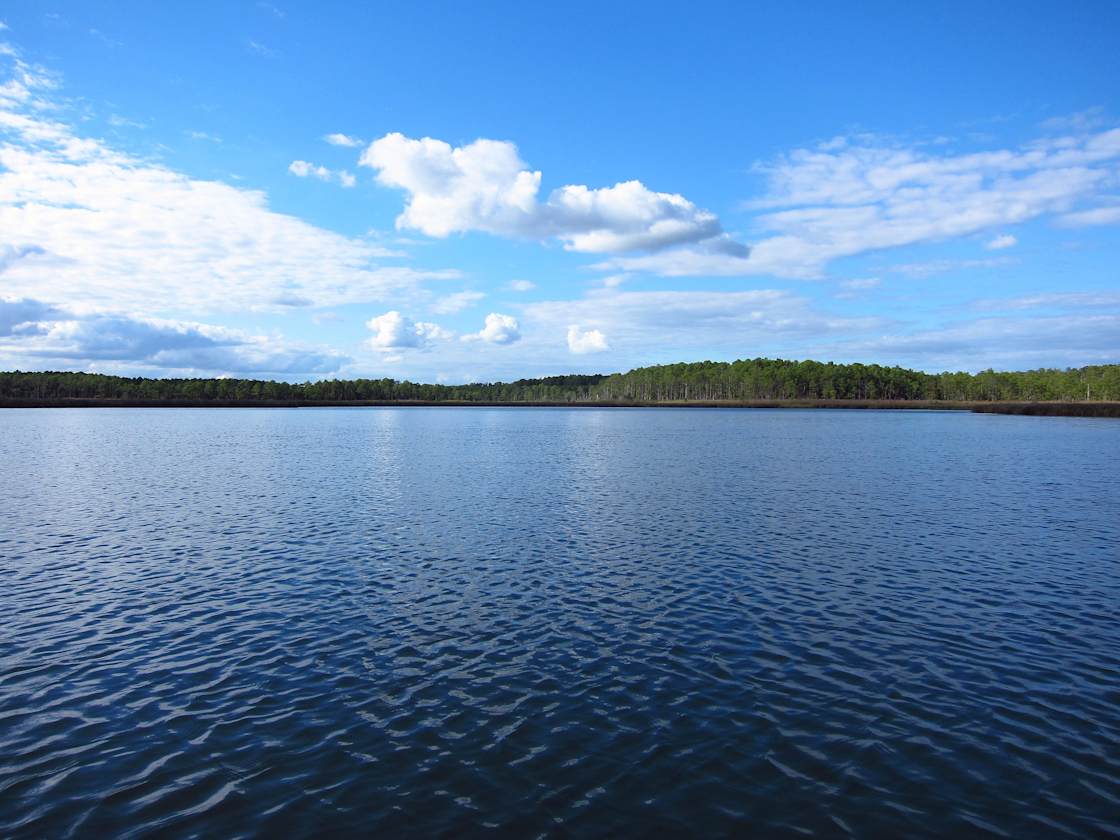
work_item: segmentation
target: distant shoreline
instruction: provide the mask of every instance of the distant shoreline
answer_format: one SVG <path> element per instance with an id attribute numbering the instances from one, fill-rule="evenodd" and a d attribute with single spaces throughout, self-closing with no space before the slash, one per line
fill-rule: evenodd
<path id="1" fill-rule="evenodd" d="M 549 408 L 707 408 L 913 410 L 963 411 L 1015 415 L 1120 418 L 1120 401 L 1060 401 L 1046 402 L 907 400 L 814 400 L 810 399 L 726 401 L 691 400 L 687 401 L 569 401 L 359 400 L 153 400 L 84 398 L 58 399 L 0 399 L 0 408 L 303 408 L 330 407 L 455 407 L 478 408 L 494 407 Z"/>

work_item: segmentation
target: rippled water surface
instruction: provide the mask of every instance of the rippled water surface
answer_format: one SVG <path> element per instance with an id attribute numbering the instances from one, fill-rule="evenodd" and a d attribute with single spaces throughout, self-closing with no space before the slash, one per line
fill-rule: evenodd
<path id="1" fill-rule="evenodd" d="M 485 409 L 78 410 L 0 411 L 0 836 L 308 836 L 330 832 L 619 836 L 656 833 L 1085 836 L 1120 832 L 1120 421 L 913 412 Z"/>

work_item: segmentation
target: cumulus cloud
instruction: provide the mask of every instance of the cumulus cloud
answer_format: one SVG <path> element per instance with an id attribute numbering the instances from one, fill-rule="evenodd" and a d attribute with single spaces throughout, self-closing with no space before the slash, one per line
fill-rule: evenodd
<path id="1" fill-rule="evenodd" d="M 1015 246 L 1018 242 L 1016 237 L 1009 234 L 997 236 L 985 244 L 985 248 L 989 250 L 1003 250 Z"/>
<path id="2" fill-rule="evenodd" d="M 581 330 L 579 325 L 569 325 L 567 332 L 567 344 L 570 352 L 577 354 L 586 354 L 606 351 L 610 349 L 605 336 L 601 331 L 596 329 L 588 330 Z"/>
<path id="3" fill-rule="evenodd" d="M 320 165 L 316 165 L 304 160 L 295 160 L 287 167 L 290 173 L 302 178 L 311 177 L 327 182 L 336 181 L 346 188 L 355 186 L 356 180 L 352 173 L 345 170 L 335 171 Z"/>
<path id="4" fill-rule="evenodd" d="M 417 349 L 427 347 L 431 341 L 451 339 L 454 335 L 433 323 L 423 322 L 416 322 L 396 310 L 392 310 L 366 321 L 366 327 L 375 333 L 368 341 L 369 346 L 378 351 L 392 353 L 408 349 Z"/>
<path id="5" fill-rule="evenodd" d="M 1078 217 L 1075 206 L 1091 200 L 1116 183 L 1115 163 L 1120 157 L 1120 128 L 1104 131 L 1041 139 L 1016 149 L 961 154 L 919 146 L 907 147 L 870 138 L 839 138 L 813 148 L 796 150 L 755 168 L 768 182 L 767 194 L 744 207 L 760 213 L 752 219 L 758 235 L 747 255 L 724 252 L 706 242 L 657 254 L 615 258 L 599 265 L 604 270 L 643 270 L 671 276 L 772 274 L 787 277 L 817 277 L 832 259 L 905 245 L 946 240 L 1010 225 L 1048 214 L 1065 214 L 1066 223 L 1109 223 L 1110 213 Z"/>
<path id="6" fill-rule="evenodd" d="M 340 133 L 333 133 L 326 135 L 322 138 L 328 143 L 335 146 L 355 148 L 364 144 L 364 141 L 359 138 Z"/>
<path id="7" fill-rule="evenodd" d="M 73 365 L 100 362 L 122 363 L 179 372 L 293 375 L 335 372 L 350 359 L 332 350 L 300 346 L 274 336 L 252 335 L 242 331 L 202 323 L 139 317 L 116 313 L 75 311 L 32 299 L 0 298 L 0 356 L 25 360 L 33 364 L 58 363 Z"/>
<path id="8" fill-rule="evenodd" d="M 486 316 L 483 329 L 479 332 L 462 336 L 464 341 L 474 341 L 479 340 L 487 343 L 499 345 L 507 345 L 519 341 L 521 337 L 519 324 L 517 320 L 511 316 L 498 313 L 491 313 Z"/>
<path id="9" fill-rule="evenodd" d="M 288 167 L 289 172 L 299 177 L 306 177 L 311 176 L 319 178 L 321 180 L 329 180 L 331 177 L 331 170 L 321 166 L 316 166 L 306 161 L 300 160 L 294 160 Z"/>
<path id="10" fill-rule="evenodd" d="M 407 192 L 405 208 L 397 220 L 398 228 L 415 229 L 435 238 L 474 230 L 511 237 L 558 238 L 568 250 L 592 253 L 659 250 L 679 244 L 724 238 L 718 218 L 679 195 L 652 191 L 636 179 L 596 190 L 582 185 L 566 185 L 555 190 L 542 202 L 538 198 L 543 173 L 529 170 L 512 142 L 481 139 L 457 148 L 433 138 L 412 139 L 393 132 L 371 143 L 362 154 L 359 164 L 376 170 L 378 183 Z"/>
<path id="11" fill-rule="evenodd" d="M 150 311 L 157 302 L 161 311 L 240 311 L 270 307 L 278 295 L 296 295 L 319 307 L 376 301 L 412 291 L 427 280 L 457 278 L 460 272 L 379 264 L 392 255 L 373 239 L 340 235 L 270 209 L 264 192 L 190 178 L 171 169 L 119 151 L 101 141 L 78 136 L 70 126 L 51 118 L 56 80 L 47 72 L 23 61 L 12 47 L 0 55 L 0 246 L 5 294 L 131 311 Z"/>
<path id="12" fill-rule="evenodd" d="M 474 291 L 462 291 L 438 298 L 429 308 L 434 314 L 454 314 L 472 306 L 486 297 L 485 293 Z"/>
<path id="13" fill-rule="evenodd" d="M 536 284 L 528 280 L 520 279 L 510 281 L 509 287 L 512 291 L 521 292 L 525 292 L 530 291 L 536 288 Z"/>

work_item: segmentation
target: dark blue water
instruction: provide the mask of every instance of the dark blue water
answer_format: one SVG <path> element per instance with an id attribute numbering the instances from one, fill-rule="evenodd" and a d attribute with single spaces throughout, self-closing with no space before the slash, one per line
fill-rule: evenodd
<path id="1" fill-rule="evenodd" d="M 1090 836 L 1120 833 L 1120 421 L 907 412 L 479 409 L 157 410 L 0 411 L 0 836 L 308 836 L 333 832 L 430 835 L 601 836 L 661 834 Z"/>

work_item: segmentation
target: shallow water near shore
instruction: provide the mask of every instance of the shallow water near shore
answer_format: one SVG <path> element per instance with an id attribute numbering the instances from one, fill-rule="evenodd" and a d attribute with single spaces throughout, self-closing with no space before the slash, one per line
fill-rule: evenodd
<path id="1" fill-rule="evenodd" d="M 1108 420 L 914 412 L 604 409 L 122 409 L 33 409 L 0 413 L 0 836 L 311 835 L 325 833 L 594 836 L 664 832 L 705 834 L 1087 836 L 1120 830 L 1120 423 Z"/>

